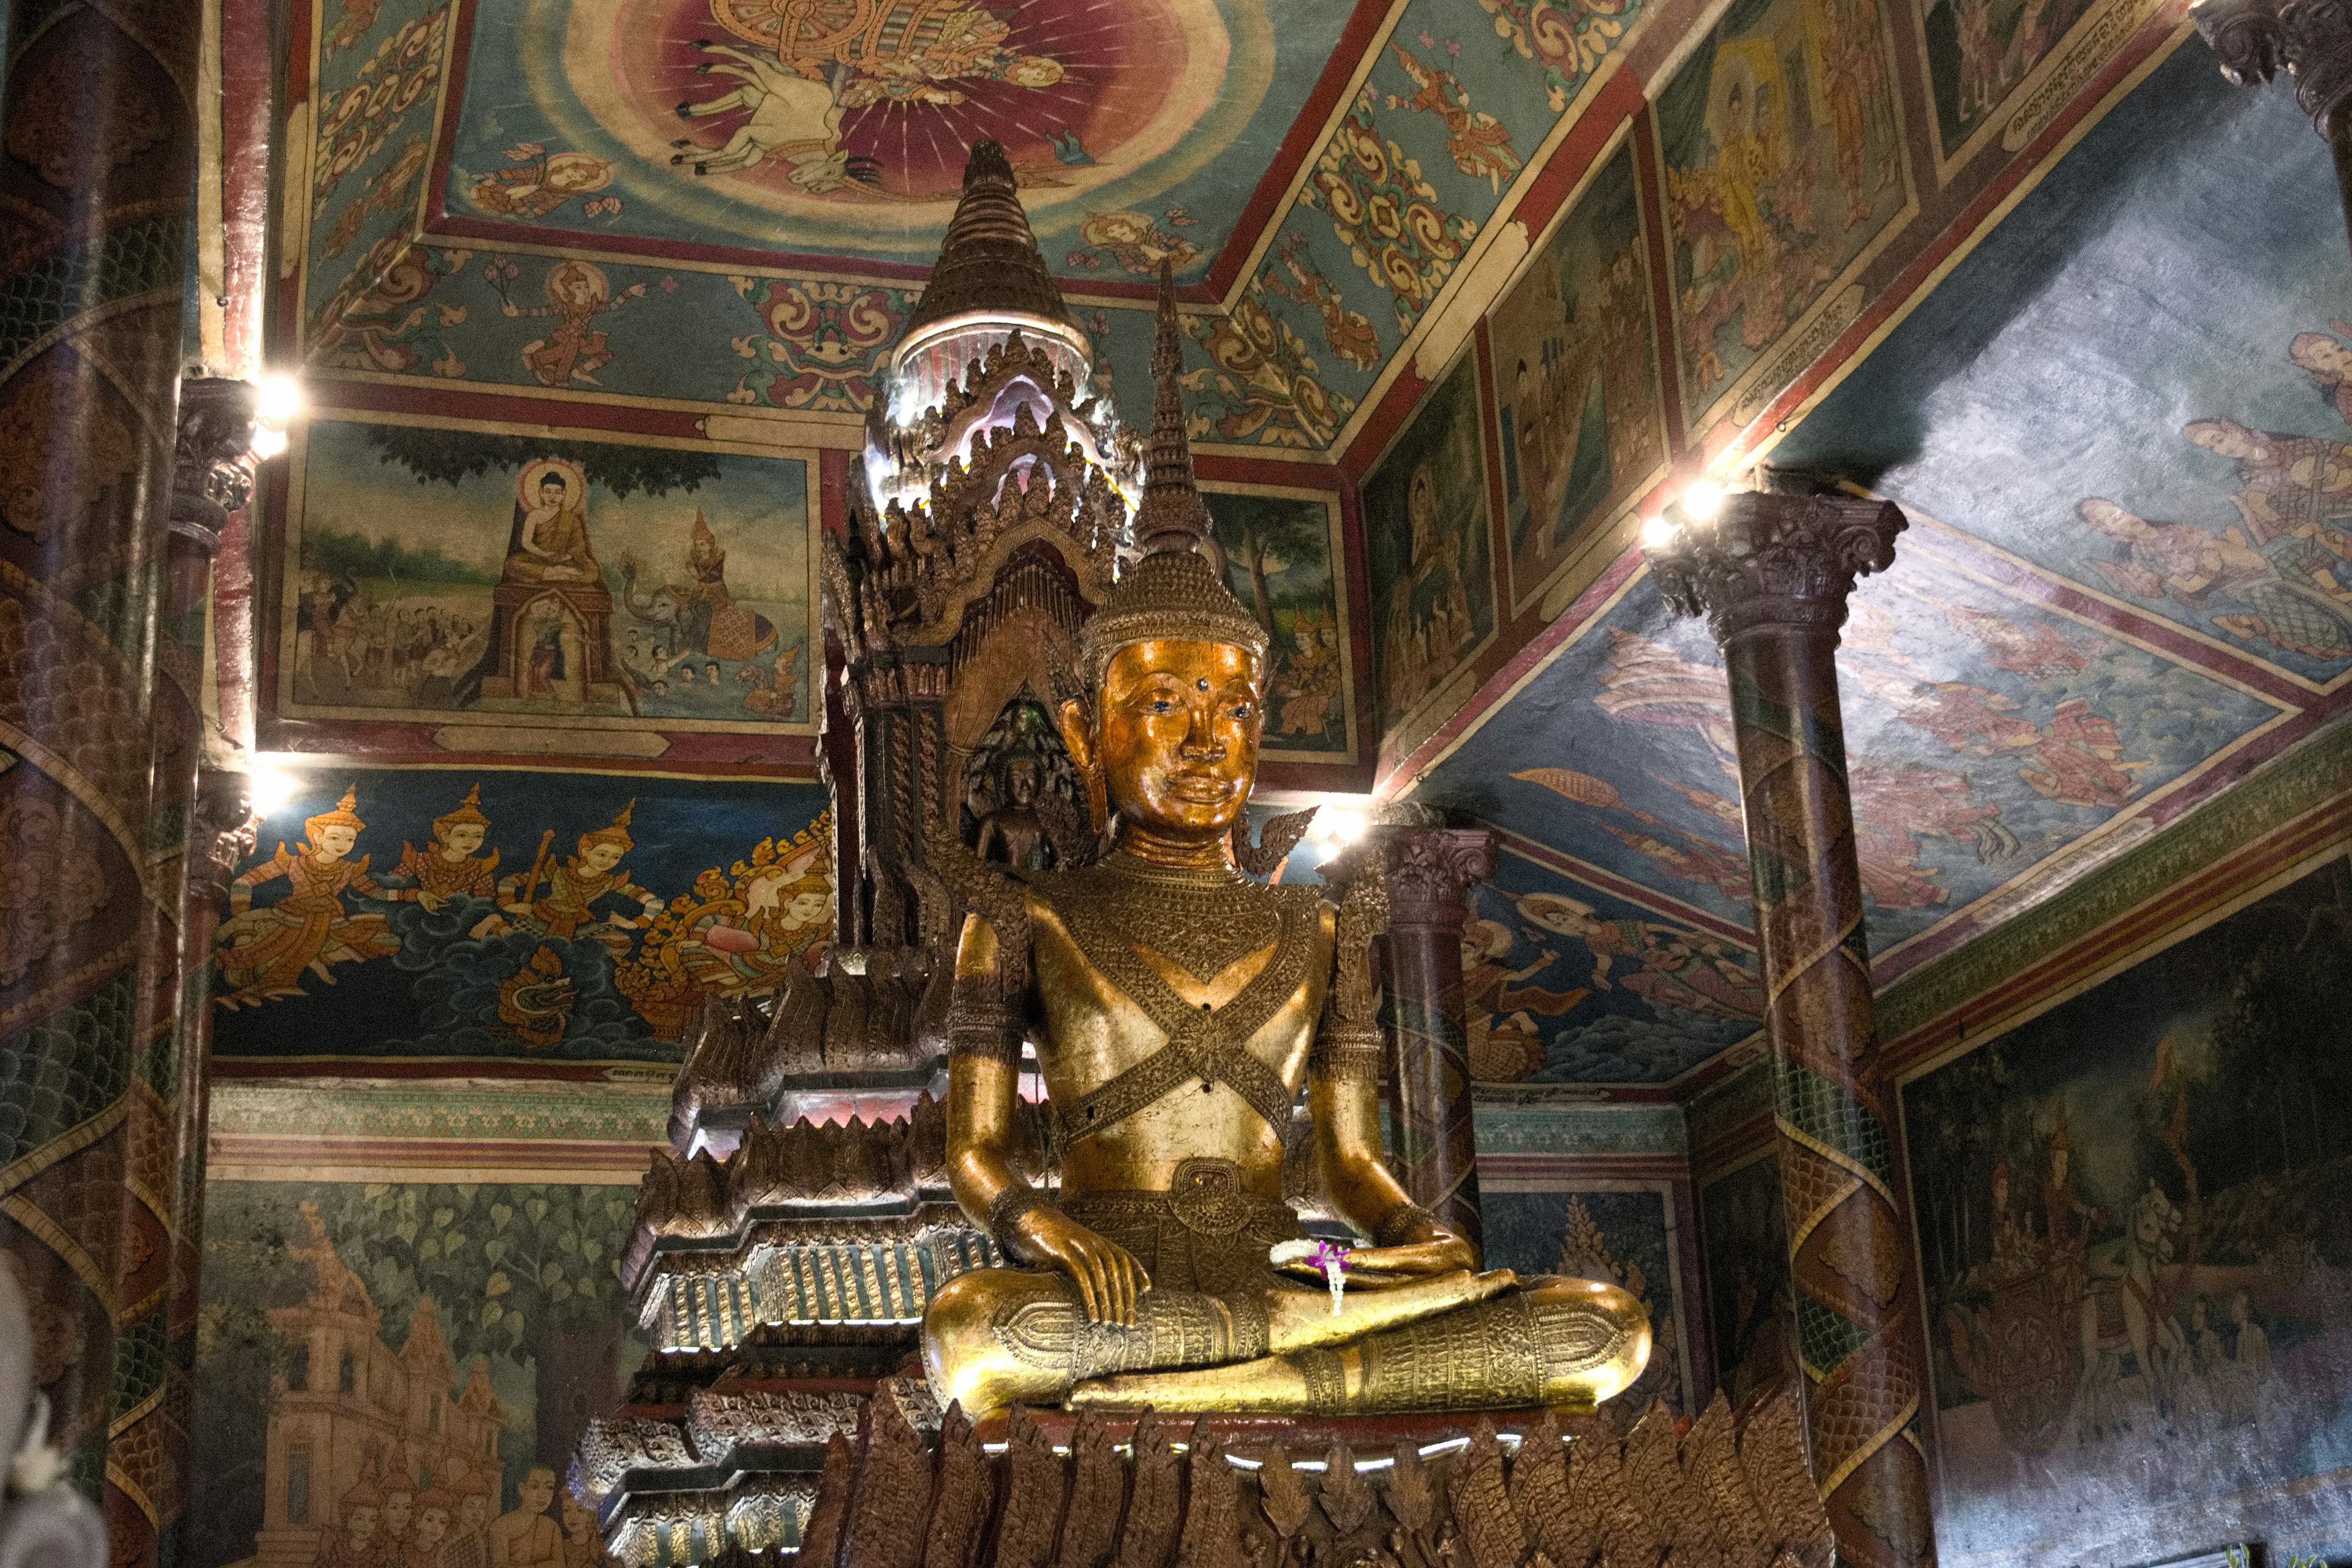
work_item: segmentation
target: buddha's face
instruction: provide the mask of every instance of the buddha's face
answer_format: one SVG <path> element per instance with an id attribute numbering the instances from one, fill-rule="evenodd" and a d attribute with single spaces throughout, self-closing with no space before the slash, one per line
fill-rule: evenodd
<path id="1" fill-rule="evenodd" d="M 1223 837 L 1241 815 L 1254 782 L 1263 722 L 1260 661 L 1249 652 L 1229 644 L 1194 640 L 1156 640 L 1127 646 L 1114 653 L 1105 671 L 1090 727 L 1082 703 L 1065 703 L 1060 719 L 1064 738 L 1074 758 L 1100 769 L 1111 803 L 1123 817 L 1159 834 L 1196 840 Z"/>

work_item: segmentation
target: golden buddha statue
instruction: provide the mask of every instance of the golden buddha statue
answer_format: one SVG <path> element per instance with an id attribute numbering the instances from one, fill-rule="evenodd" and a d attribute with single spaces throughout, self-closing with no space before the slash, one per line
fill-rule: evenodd
<path id="1" fill-rule="evenodd" d="M 1240 873 L 1230 847 L 1257 769 L 1268 637 L 1195 547 L 1209 531 L 1184 438 L 1172 300 L 1163 269 L 1154 438 L 1137 531 L 1145 552 L 1080 634 L 1087 698 L 1062 704 L 1058 730 L 1091 795 L 1116 811 L 1116 838 L 1095 865 L 1047 871 L 1007 871 L 940 847 L 970 905 L 955 964 L 948 1119 L 950 1177 L 960 1205 L 1020 1265 L 957 1276 L 936 1293 L 923 1323 L 923 1356 L 935 1390 L 976 1417 L 1015 1403 L 1321 1414 L 1592 1406 L 1638 1377 L 1651 1349 L 1646 1310 L 1624 1290 L 1594 1281 L 1480 1270 L 1474 1247 L 1411 1201 L 1383 1163 L 1376 1089 L 1381 1051 L 1368 951 L 1385 914 L 1376 877 L 1358 877 L 1337 909 L 1311 887 L 1266 887 Z M 1286 1156 L 1303 1140 L 1333 1209 L 1374 1245 L 1349 1251 L 1338 1292 L 1316 1261 L 1274 1262 L 1273 1250 L 1303 1236 L 1285 1193 Z M 1051 1100 L 1060 1193 L 1050 1198 L 1025 1175 L 1013 1117 L 1024 1040 L 1033 1041 Z"/>

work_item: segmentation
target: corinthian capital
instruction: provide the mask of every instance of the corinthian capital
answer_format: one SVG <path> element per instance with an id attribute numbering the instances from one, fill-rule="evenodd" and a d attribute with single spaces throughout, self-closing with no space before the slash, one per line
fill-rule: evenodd
<path id="1" fill-rule="evenodd" d="M 217 552 L 220 534 L 231 513 L 242 510 L 251 500 L 255 471 L 251 445 L 258 396 L 255 384 L 246 381 L 200 376 L 182 381 L 175 438 L 170 524 L 172 532 L 196 544 L 209 555 Z"/>
<path id="2" fill-rule="evenodd" d="M 2299 103 L 2323 136 L 2328 135 L 2331 116 L 2352 105 L 2352 6 L 2344 0 L 2199 0 L 2189 15 L 2214 53 L 2226 78 L 2240 86 L 2270 83 L 2283 68 L 2294 81 Z"/>
<path id="3" fill-rule="evenodd" d="M 1666 603 L 1684 615 L 1706 616 L 1719 644 L 1752 630 L 1782 628 L 1835 630 L 1845 621 L 1849 595 L 1858 576 L 1886 568 L 1893 561 L 1895 538 L 1908 523 L 1894 503 L 1835 494 L 1741 492 L 1727 495 L 1714 517 L 1655 526 L 1644 535 L 1643 548 Z"/>
<path id="4" fill-rule="evenodd" d="M 1490 829 L 1465 829 L 1427 826 L 1385 826 L 1374 829 L 1390 908 L 1390 930 L 1413 926 L 1448 929 L 1458 934 L 1467 917 L 1466 895 L 1471 885 L 1490 877 L 1495 870 L 1496 836 Z"/>

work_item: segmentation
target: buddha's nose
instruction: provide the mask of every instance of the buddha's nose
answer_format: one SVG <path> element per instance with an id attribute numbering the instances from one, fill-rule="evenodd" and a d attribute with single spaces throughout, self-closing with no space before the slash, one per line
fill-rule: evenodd
<path id="1" fill-rule="evenodd" d="M 1188 728 L 1180 753 L 1188 758 L 1208 761 L 1223 760 L 1226 749 L 1216 730 L 1212 712 L 1207 708 L 1195 706 L 1192 710 Z"/>

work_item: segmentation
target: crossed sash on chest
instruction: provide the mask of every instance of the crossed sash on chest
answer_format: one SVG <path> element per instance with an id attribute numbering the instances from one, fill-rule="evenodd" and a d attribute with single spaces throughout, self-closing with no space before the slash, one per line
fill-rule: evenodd
<path id="1" fill-rule="evenodd" d="M 1222 1007 L 1188 1004 L 1142 954 L 1136 943 L 1097 911 L 1047 894 L 1047 900 L 1081 954 L 1168 1037 L 1161 1047 L 1078 1098 L 1059 1113 L 1057 1141 L 1063 1147 L 1108 1131 L 1196 1080 L 1206 1087 L 1222 1082 L 1239 1095 L 1286 1145 L 1290 1142 L 1294 1092 L 1275 1068 L 1247 1049 L 1247 1045 L 1293 997 L 1307 974 L 1319 922 L 1312 896 L 1278 898 L 1279 931 L 1272 952 L 1258 973 Z"/>

